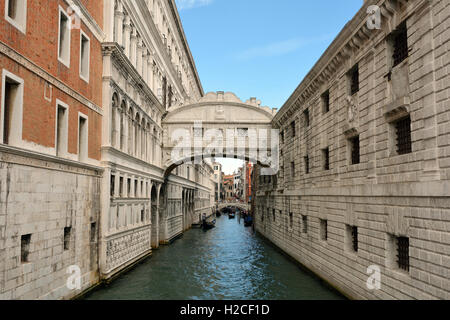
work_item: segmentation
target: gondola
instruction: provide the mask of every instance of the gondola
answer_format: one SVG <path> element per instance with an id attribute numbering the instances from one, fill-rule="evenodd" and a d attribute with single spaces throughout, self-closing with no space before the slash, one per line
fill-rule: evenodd
<path id="1" fill-rule="evenodd" d="M 220 211 L 216 211 L 216 217 L 221 217 L 221 215 Z"/>
<path id="2" fill-rule="evenodd" d="M 235 213 L 231 212 L 233 213 L 229 213 L 228 217 L 229 215 L 229 219 L 234 219 L 235 217 Z"/>
<path id="3" fill-rule="evenodd" d="M 205 231 L 215 228 L 215 226 L 216 220 L 211 221 L 213 222 L 208 222 L 204 221 L 202 225 L 203 230 Z"/>
<path id="4" fill-rule="evenodd" d="M 248 227 L 252 226 L 253 222 L 253 220 L 251 216 L 249 215 L 247 215 L 244 219 L 244 226 L 247 227 Z"/>

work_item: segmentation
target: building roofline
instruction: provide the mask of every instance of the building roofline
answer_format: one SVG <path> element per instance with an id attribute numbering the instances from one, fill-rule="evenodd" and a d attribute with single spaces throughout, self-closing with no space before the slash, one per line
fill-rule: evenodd
<path id="1" fill-rule="evenodd" d="M 187 40 L 182 24 L 178 11 L 175 1 L 176 0 L 168 0 L 169 6 L 175 19 L 175 22 L 182 39 L 183 45 L 188 56 L 188 60 L 193 70 L 196 82 L 199 90 L 202 97 L 204 96 L 204 91 L 198 73 L 195 62 L 193 58 L 192 53 L 188 44 Z"/>

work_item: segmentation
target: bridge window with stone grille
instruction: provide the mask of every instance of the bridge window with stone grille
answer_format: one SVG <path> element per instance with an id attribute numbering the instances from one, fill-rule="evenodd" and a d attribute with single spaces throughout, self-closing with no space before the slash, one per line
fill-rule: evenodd
<path id="1" fill-rule="evenodd" d="M 408 51 L 408 39 L 406 21 L 402 22 L 396 30 L 391 34 L 391 39 L 393 48 L 393 67 L 397 66 L 407 58 L 409 54 Z"/>
<path id="2" fill-rule="evenodd" d="M 394 123 L 396 134 L 396 138 L 397 154 L 400 155 L 407 154 L 412 152 L 411 129 L 411 122 L 410 115 L 406 117 L 399 120 Z"/>

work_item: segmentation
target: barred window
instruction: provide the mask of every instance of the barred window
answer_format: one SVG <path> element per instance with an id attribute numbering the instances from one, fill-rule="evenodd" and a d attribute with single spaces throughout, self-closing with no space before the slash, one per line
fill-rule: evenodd
<path id="1" fill-rule="evenodd" d="M 327 221 L 327 220 L 320 219 L 320 232 L 321 240 L 326 241 L 328 240 L 328 233 L 327 226 L 328 228 Z"/>
<path id="2" fill-rule="evenodd" d="M 352 165 L 361 163 L 360 162 L 360 141 L 359 136 L 357 136 L 350 139 L 351 153 L 351 163 Z"/>
<path id="3" fill-rule="evenodd" d="M 71 227 L 65 227 L 64 230 L 64 250 L 69 250 L 70 244 Z"/>
<path id="4" fill-rule="evenodd" d="M 354 252 L 357 252 L 358 250 L 358 228 L 356 226 L 352 226 L 351 228 L 352 246 Z"/>
<path id="5" fill-rule="evenodd" d="M 350 94 L 353 95 L 359 91 L 359 67 L 360 66 L 356 65 L 349 71 L 348 75 L 350 83 Z"/>
<path id="6" fill-rule="evenodd" d="M 406 21 L 399 25 L 399 27 L 392 33 L 393 47 L 393 67 L 397 66 L 399 64 L 403 61 L 408 57 L 408 45 L 407 32 Z"/>
<path id="7" fill-rule="evenodd" d="M 325 113 L 329 112 L 330 108 L 330 97 L 329 90 L 326 91 L 326 92 L 322 94 L 323 110 L 324 115 Z"/>
<path id="8" fill-rule="evenodd" d="M 289 219 L 290 223 L 289 223 L 291 230 L 293 227 L 293 215 L 292 211 L 289 215 Z"/>
<path id="9" fill-rule="evenodd" d="M 411 131 L 411 121 L 410 116 L 407 116 L 407 117 L 397 121 L 395 124 L 396 133 L 397 139 L 397 153 L 400 155 L 407 154 L 412 152 Z"/>
<path id="10" fill-rule="evenodd" d="M 302 223 L 303 229 L 302 227 L 303 233 L 307 233 L 308 229 L 308 225 L 307 216 L 302 216 Z"/>
<path id="11" fill-rule="evenodd" d="M 397 259 L 398 267 L 401 269 L 409 272 L 409 266 L 410 268 L 409 261 L 409 238 L 405 237 L 398 237 L 397 240 Z"/>
<path id="12" fill-rule="evenodd" d="M 28 235 L 22 235 L 21 238 L 21 262 L 24 263 L 29 262 L 29 257 L 31 238 L 31 234 L 26 234 Z"/>
<path id="13" fill-rule="evenodd" d="M 322 150 L 323 156 L 324 170 L 330 170 L 330 160 L 329 147 L 326 148 Z"/>
<path id="14" fill-rule="evenodd" d="M 307 156 L 304 157 L 305 169 L 305 173 L 308 174 L 310 173 L 309 158 L 308 154 Z"/>
<path id="15" fill-rule="evenodd" d="M 291 122 L 292 137 L 295 137 L 296 135 L 296 124 L 294 120 L 293 122 Z"/>
<path id="16" fill-rule="evenodd" d="M 309 110 L 307 109 L 305 109 L 303 113 L 304 115 L 305 123 L 305 127 L 309 127 L 310 125 L 310 121 Z"/>

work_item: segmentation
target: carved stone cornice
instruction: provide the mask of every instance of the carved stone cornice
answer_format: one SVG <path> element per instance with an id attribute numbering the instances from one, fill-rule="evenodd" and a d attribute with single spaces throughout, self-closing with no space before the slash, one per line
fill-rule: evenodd
<path id="1" fill-rule="evenodd" d="M 136 70 L 117 43 L 103 43 L 102 46 L 103 54 L 110 54 L 113 60 L 113 63 L 126 75 L 128 75 L 128 80 L 134 85 L 135 89 L 145 96 L 148 101 L 153 103 L 160 111 L 161 113 L 165 112 L 165 108 L 161 104 L 153 92 L 148 86 L 140 75 Z"/>
<path id="2" fill-rule="evenodd" d="M 273 122 L 280 124 L 282 120 L 288 118 L 293 108 L 298 108 L 298 102 L 301 106 L 314 95 L 320 94 L 316 90 L 332 79 L 345 63 L 349 59 L 354 56 L 361 50 L 367 46 L 367 42 L 379 35 L 382 30 L 369 30 L 367 26 L 367 14 L 369 6 L 376 5 L 380 6 L 381 15 L 386 19 L 391 19 L 396 12 L 396 8 L 395 3 L 402 0 L 367 0 L 352 20 L 343 29 L 303 80 L 276 115 Z M 424 6 L 424 4 L 416 2 L 416 8 Z M 421 2 L 427 3 L 431 0 L 422 0 Z"/>

